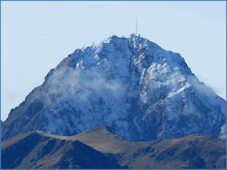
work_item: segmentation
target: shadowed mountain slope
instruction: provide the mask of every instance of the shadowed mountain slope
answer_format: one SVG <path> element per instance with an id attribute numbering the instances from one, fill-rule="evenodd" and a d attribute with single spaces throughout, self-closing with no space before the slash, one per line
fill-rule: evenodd
<path id="1" fill-rule="evenodd" d="M 35 131 L 30 132 L 23 134 L 2 142 L 2 168 L 52 168 L 56 169 L 61 168 L 120 168 L 125 167 L 136 169 L 167 169 L 186 168 L 213 169 L 217 168 L 224 169 L 226 165 L 225 164 L 225 141 L 207 136 L 196 134 L 181 138 L 173 139 L 148 141 L 144 142 L 129 142 L 118 136 L 110 132 L 108 127 L 102 127 L 90 130 L 74 136 L 57 136 Z"/>
<path id="2" fill-rule="evenodd" d="M 66 168 L 73 169 L 101 169 L 105 168 L 112 169 L 120 168 L 116 161 L 114 157 L 107 154 L 106 155 L 84 144 L 77 140 L 63 140 L 56 138 L 49 137 L 41 133 L 36 131 L 32 131 L 18 136 L 3 142 L 2 143 L 2 169 L 38 169 L 62 169 Z"/>

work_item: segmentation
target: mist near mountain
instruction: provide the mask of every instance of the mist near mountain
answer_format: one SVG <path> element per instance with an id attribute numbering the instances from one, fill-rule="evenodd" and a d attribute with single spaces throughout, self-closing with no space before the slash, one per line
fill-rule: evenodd
<path id="1" fill-rule="evenodd" d="M 129 141 L 146 141 L 160 139 L 166 139 L 182 137 L 197 133 L 215 137 L 219 137 L 224 139 L 226 116 L 226 102 L 211 89 L 197 79 L 197 78 L 191 71 L 180 54 L 165 50 L 156 44 L 143 37 L 132 35 L 128 38 L 113 36 L 110 37 L 99 44 L 76 50 L 66 58 L 55 68 L 48 73 L 43 84 L 33 90 L 19 106 L 11 111 L 9 116 L 2 126 L 2 140 L 8 139 L 19 134 L 34 130 L 40 130 L 52 134 L 66 136 L 78 134 L 87 130 L 102 126 L 109 126 L 111 132 L 120 136 Z"/>

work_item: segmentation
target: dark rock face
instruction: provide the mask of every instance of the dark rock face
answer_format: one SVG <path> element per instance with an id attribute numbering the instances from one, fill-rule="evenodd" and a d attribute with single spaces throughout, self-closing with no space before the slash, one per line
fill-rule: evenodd
<path id="1" fill-rule="evenodd" d="M 142 141 L 173 138 L 186 136 L 190 134 L 199 133 L 211 136 L 218 137 L 226 120 L 226 102 L 197 79 L 180 55 L 163 49 L 157 45 L 144 38 L 133 35 L 128 38 L 121 38 L 113 36 L 98 45 L 76 50 L 76 51 L 61 62 L 56 68 L 51 70 L 46 77 L 44 83 L 40 86 L 34 89 L 20 105 L 11 112 L 8 118 L 2 125 L 2 141 L 19 134 L 33 130 L 39 130 L 53 134 L 60 135 L 74 135 L 93 128 L 108 125 L 113 133 L 117 134 L 129 141 Z"/>

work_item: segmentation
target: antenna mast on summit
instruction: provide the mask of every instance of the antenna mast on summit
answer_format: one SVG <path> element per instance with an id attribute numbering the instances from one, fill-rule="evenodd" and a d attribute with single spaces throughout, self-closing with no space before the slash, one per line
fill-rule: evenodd
<path id="1" fill-rule="evenodd" d="M 137 18 L 136 20 L 136 37 L 137 35 Z"/>

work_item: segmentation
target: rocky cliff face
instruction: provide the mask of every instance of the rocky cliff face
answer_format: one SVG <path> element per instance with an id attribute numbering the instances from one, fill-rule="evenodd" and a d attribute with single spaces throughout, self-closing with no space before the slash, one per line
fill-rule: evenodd
<path id="1" fill-rule="evenodd" d="M 225 101 L 213 92 L 213 90 L 207 87 L 197 79 L 180 55 L 163 49 L 156 44 L 146 39 L 139 36 L 132 35 L 128 38 L 113 36 L 104 41 L 99 44 L 77 50 L 62 61 L 56 68 L 51 70 L 46 77 L 44 83 L 40 86 L 34 89 L 18 107 L 12 110 L 7 120 L 3 123 L 2 130 L 2 139 L 4 140 L 17 135 L 21 133 L 33 130 L 40 130 L 57 135 L 74 135 L 93 128 L 106 125 L 110 126 L 111 132 L 115 133 L 129 141 L 141 141 L 181 137 L 196 133 L 217 137 L 221 134 L 221 127 L 225 124 L 226 118 Z"/>

